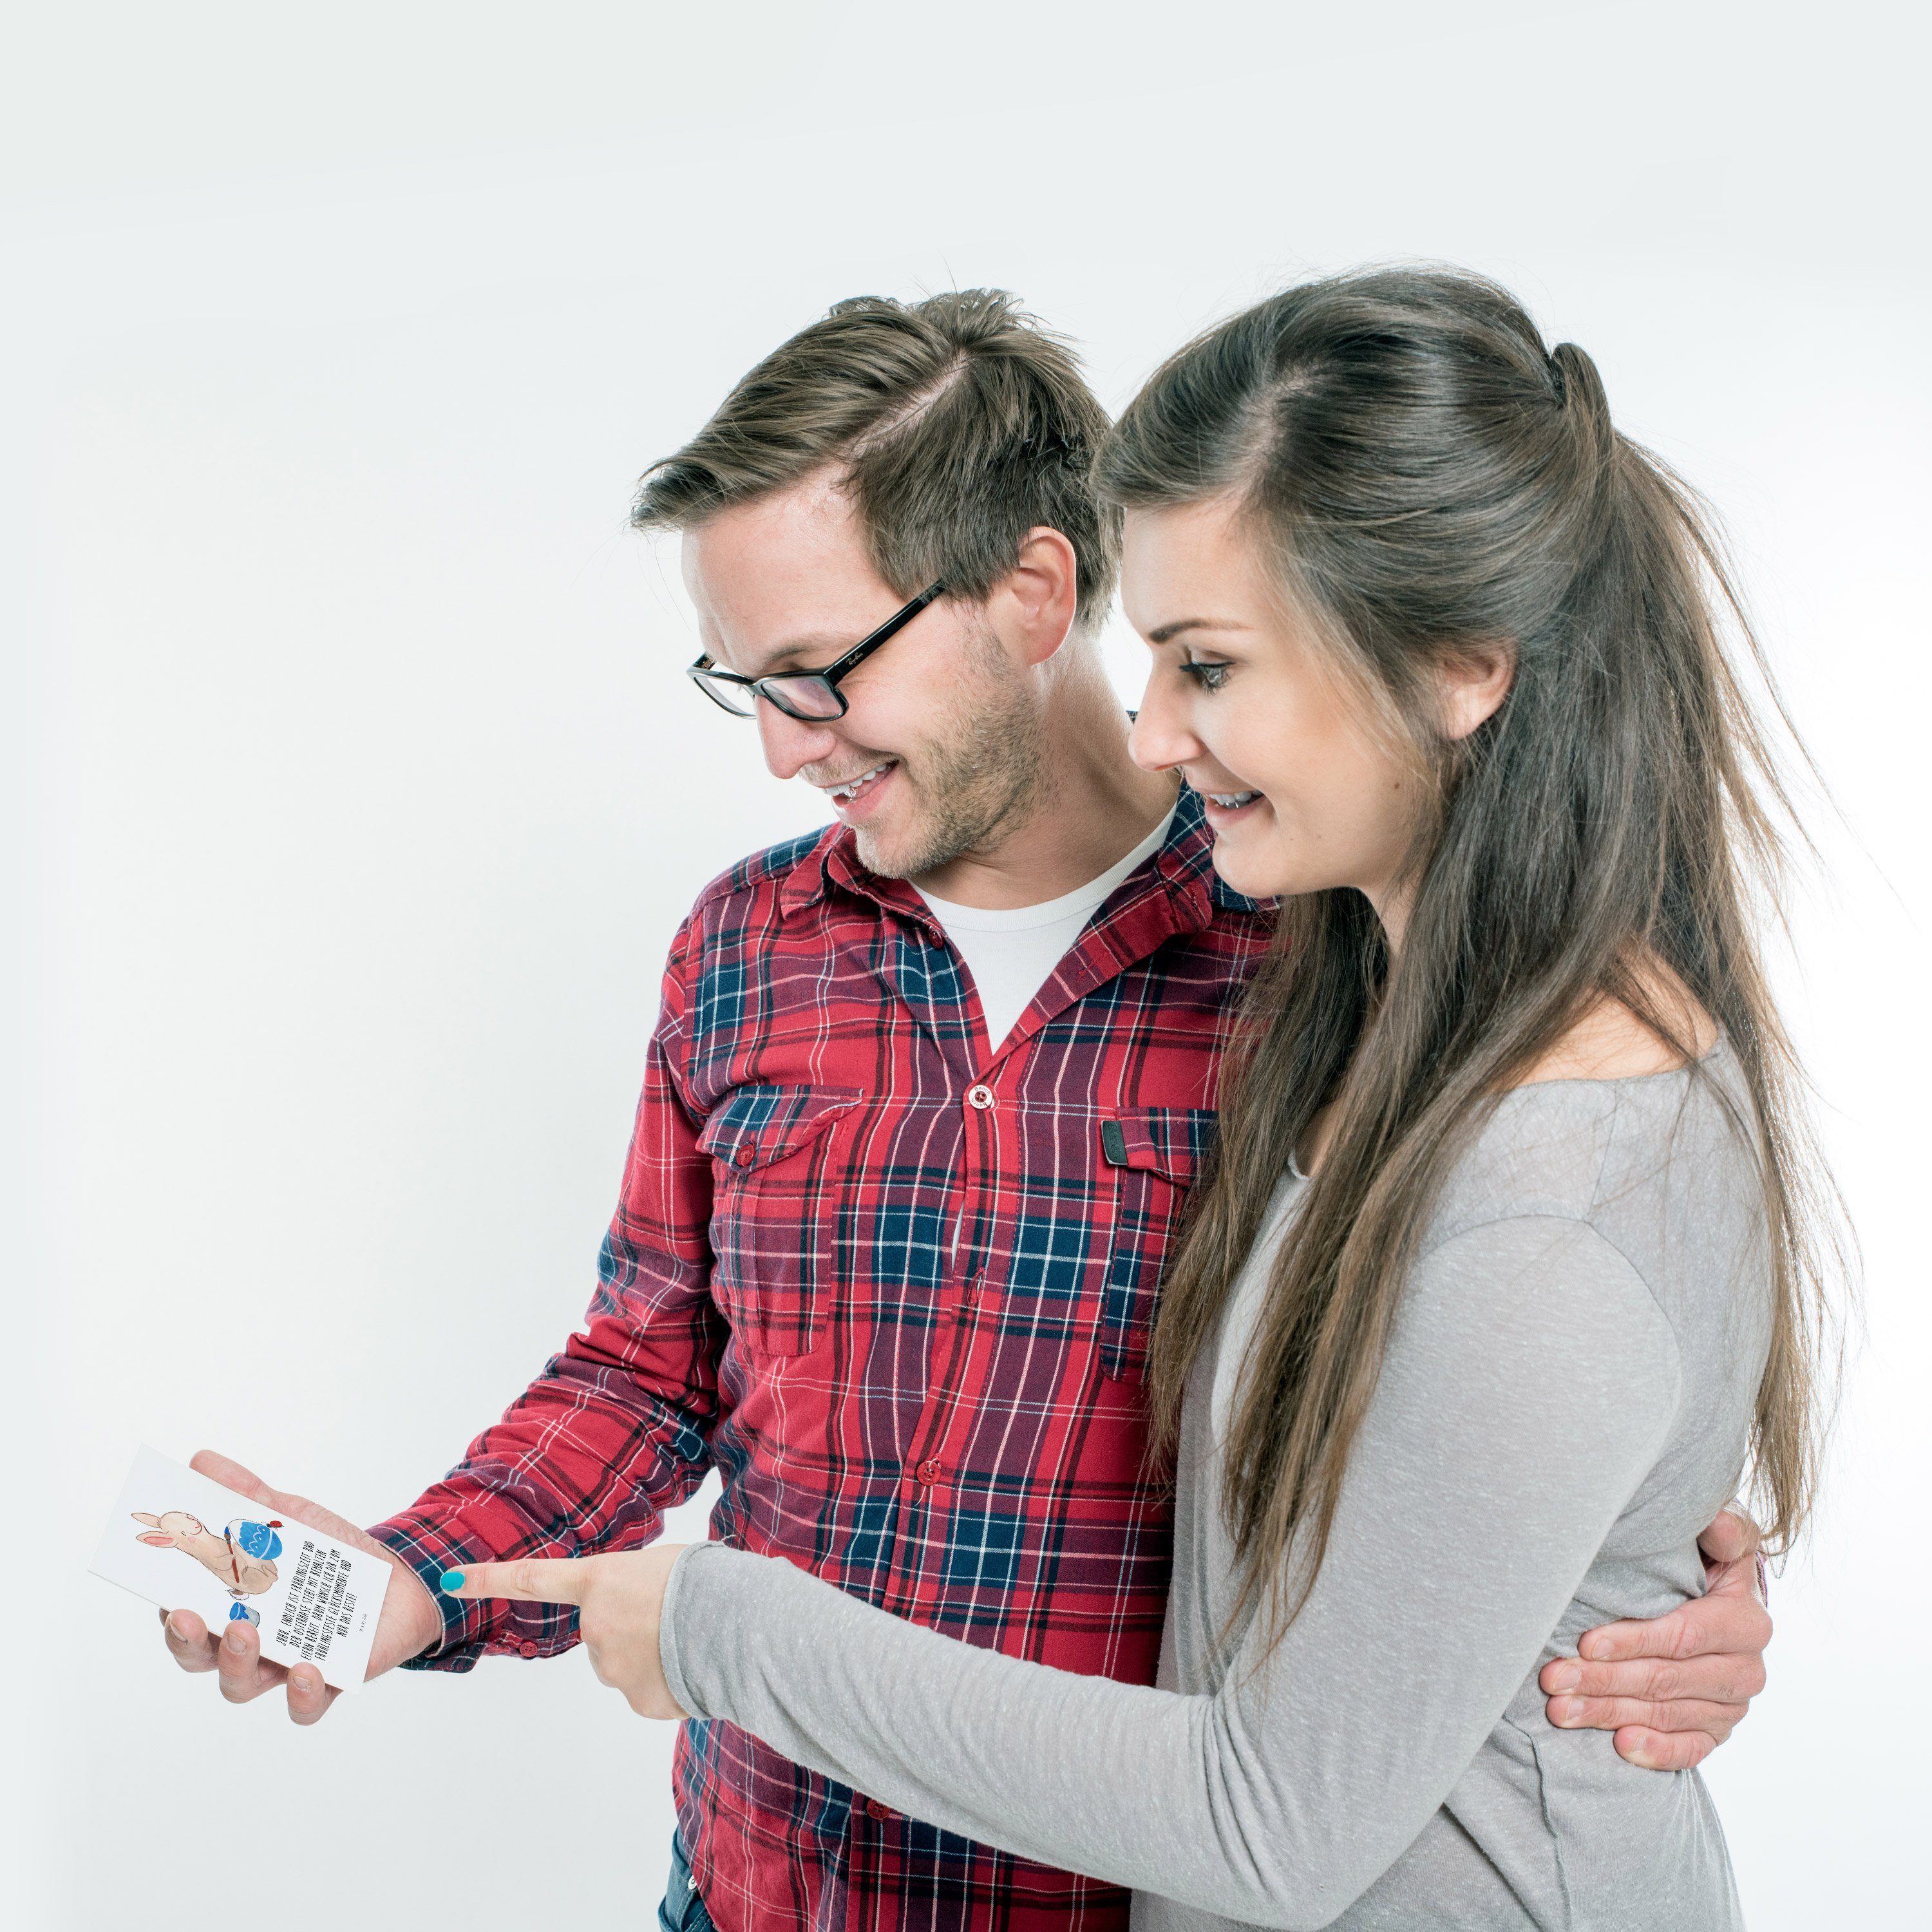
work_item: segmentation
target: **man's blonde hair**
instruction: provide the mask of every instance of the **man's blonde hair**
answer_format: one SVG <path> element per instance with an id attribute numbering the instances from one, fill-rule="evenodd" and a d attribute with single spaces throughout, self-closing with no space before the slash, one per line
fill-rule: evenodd
<path id="1" fill-rule="evenodd" d="M 960 598 L 982 599 L 1013 568 L 1028 531 L 1046 525 L 1066 536 L 1077 555 L 1080 620 L 1096 628 L 1111 602 L 1119 564 L 1120 513 L 1096 502 L 1090 470 L 1108 422 L 1068 345 L 998 290 L 944 293 L 911 304 L 876 296 L 844 300 L 764 358 L 737 383 L 708 422 L 680 451 L 652 466 L 640 481 L 632 521 L 640 529 L 685 529 L 722 510 L 787 488 L 826 464 L 836 465 L 868 536 L 874 562 L 886 583 L 907 598 L 937 580 Z"/>

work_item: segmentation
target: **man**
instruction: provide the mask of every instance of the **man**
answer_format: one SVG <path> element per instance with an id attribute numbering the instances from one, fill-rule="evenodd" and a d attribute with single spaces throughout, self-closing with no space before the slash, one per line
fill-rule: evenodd
<path id="1" fill-rule="evenodd" d="M 715 1466 L 724 1478 L 714 1534 L 796 1562 L 878 1605 L 974 1641 L 1073 1670 L 1152 1682 L 1170 1558 L 1167 1488 L 1147 1456 L 1141 1373 L 1162 1258 L 1214 1124 L 1216 1060 L 1238 989 L 1270 940 L 1269 910 L 1220 884 L 1196 802 L 1136 766 L 1094 640 L 1112 595 L 1118 531 L 1090 494 L 1088 464 L 1105 421 L 1066 350 L 994 294 L 969 292 L 919 303 L 845 302 L 754 369 L 686 448 L 646 475 L 636 520 L 680 532 L 705 649 L 692 677 L 710 699 L 755 720 L 769 768 L 821 788 L 839 824 L 749 858 L 704 892 L 674 942 L 628 1166 L 587 1324 L 445 1481 L 371 1534 L 398 1562 L 373 1663 L 466 1670 L 483 1654 L 552 1654 L 575 1640 L 570 1612 L 436 1594 L 439 1576 L 477 1561 L 635 1547 Z M 688 1928 L 1122 1925 L 1123 1894 L 941 1834 L 794 1766 L 728 1725 L 687 1726 L 676 1757 L 680 1834 L 665 1923 Z M 1768 1630 L 1744 1574 L 1724 1571 L 1718 1593 L 1622 1639 L 1624 1651 L 1681 1659 L 1678 1706 L 1558 1702 L 1557 1721 L 1628 1724 L 1620 1747 L 1651 1762 L 1692 1762 L 1735 1720 Z M 170 1645 L 239 1700 L 280 1681 L 248 1632 L 214 1646 L 197 1620 L 176 1612 Z M 1584 1691 L 1643 1696 L 1646 1670 L 1574 1665 Z M 200 1463 L 301 1520 L 314 1509 L 212 1458 Z M 328 1694 L 304 1670 L 287 1678 L 292 1714 L 319 1716 Z"/>

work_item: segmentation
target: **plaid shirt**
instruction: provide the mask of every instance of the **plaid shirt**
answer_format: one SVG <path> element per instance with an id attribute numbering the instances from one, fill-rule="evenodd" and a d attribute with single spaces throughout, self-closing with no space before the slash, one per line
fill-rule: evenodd
<path id="1" fill-rule="evenodd" d="M 916 892 L 865 872 L 839 827 L 754 856 L 706 890 L 674 940 L 621 1193 L 586 1326 L 445 1480 L 374 1532 L 428 1580 L 469 1561 L 637 1547 L 716 1464 L 724 1479 L 712 1534 L 739 1547 L 782 1556 L 872 1604 L 971 1642 L 1079 1672 L 1152 1682 L 1171 1565 L 1170 1484 L 1148 1461 L 1141 1372 L 1163 1252 L 1214 1120 L 1215 1064 L 1234 992 L 1268 941 L 1269 914 L 1215 878 L 1198 801 L 1188 793 L 1160 850 L 1112 894 L 1006 1040 L 989 1053 L 970 979 Z M 676 1760 L 679 1816 L 700 1893 L 722 1930 L 1125 1928 L 1125 1893 L 938 1832 L 793 1764 L 733 1726 L 686 1725 Z M 575 1640 L 574 1611 L 437 1596 L 447 1627 L 427 1666 L 466 1670 L 484 1653 L 550 1655 Z"/>

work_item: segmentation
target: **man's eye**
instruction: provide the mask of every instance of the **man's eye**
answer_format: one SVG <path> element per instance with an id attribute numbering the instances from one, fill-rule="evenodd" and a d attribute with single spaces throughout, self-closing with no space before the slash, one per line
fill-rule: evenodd
<path id="1" fill-rule="evenodd" d="M 1178 668 L 1183 674 L 1192 679 L 1202 690 L 1208 692 L 1219 691 L 1225 683 L 1232 666 L 1225 661 L 1190 660 L 1179 665 Z"/>

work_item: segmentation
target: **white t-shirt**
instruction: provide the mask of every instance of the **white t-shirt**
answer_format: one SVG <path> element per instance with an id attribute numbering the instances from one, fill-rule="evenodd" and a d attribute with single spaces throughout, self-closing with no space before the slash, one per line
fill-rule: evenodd
<path id="1" fill-rule="evenodd" d="M 920 895 L 965 962 L 980 998 L 990 1048 L 1003 1042 L 1043 984 L 1079 937 L 1093 914 L 1142 862 L 1160 848 L 1170 829 L 1172 811 L 1146 838 L 1106 873 L 1071 892 L 1045 903 L 1018 908 L 988 910 L 944 902 L 922 892 Z"/>

